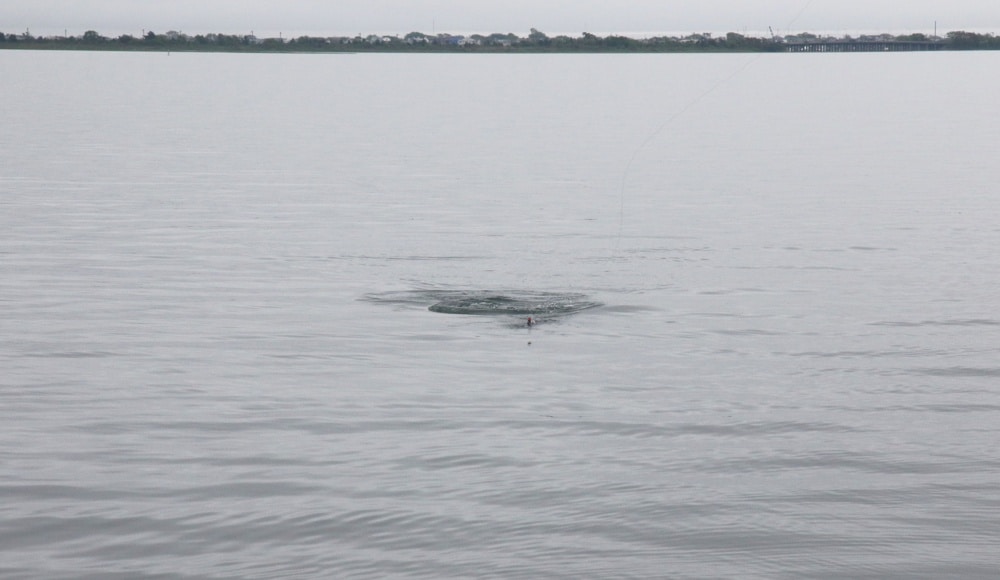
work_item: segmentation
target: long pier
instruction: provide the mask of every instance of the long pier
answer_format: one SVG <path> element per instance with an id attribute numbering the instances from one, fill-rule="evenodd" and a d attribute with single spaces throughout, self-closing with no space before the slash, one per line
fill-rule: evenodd
<path id="1" fill-rule="evenodd" d="M 786 43 L 783 48 L 783 52 L 830 52 L 834 53 L 849 52 L 883 52 L 936 51 L 945 49 L 945 43 L 929 41 L 908 41 L 886 40 L 873 41 L 869 40 L 834 40 L 826 41 L 818 40 L 816 41 L 794 42 Z"/>

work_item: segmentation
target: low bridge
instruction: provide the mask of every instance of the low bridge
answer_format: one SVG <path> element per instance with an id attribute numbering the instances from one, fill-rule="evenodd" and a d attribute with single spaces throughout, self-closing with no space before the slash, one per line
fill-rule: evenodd
<path id="1" fill-rule="evenodd" d="M 783 45 L 783 52 L 890 52 L 913 51 L 932 51 L 943 50 L 945 46 L 943 42 L 923 41 L 902 41 L 892 40 L 878 41 L 832 40 L 827 41 L 794 42 Z"/>

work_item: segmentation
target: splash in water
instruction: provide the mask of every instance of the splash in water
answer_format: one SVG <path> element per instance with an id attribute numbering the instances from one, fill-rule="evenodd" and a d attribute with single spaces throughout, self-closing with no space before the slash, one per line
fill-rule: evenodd
<path id="1" fill-rule="evenodd" d="M 373 302 L 416 305 L 426 304 L 428 310 L 438 313 L 466 315 L 527 317 L 526 326 L 533 326 L 543 319 L 547 320 L 572 314 L 603 305 L 582 294 L 570 293 L 519 291 L 513 290 L 507 291 L 450 290 L 431 289 L 367 295 L 365 299 Z"/>

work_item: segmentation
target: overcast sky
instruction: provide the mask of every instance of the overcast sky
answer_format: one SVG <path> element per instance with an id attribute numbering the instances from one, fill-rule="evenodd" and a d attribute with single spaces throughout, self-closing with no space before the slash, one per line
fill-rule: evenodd
<path id="1" fill-rule="evenodd" d="M 411 31 L 465 33 L 511 32 L 523 36 L 533 27 L 550 34 L 613 33 L 761 32 L 772 26 L 776 32 L 859 32 L 932 33 L 936 21 L 940 34 L 953 30 L 1000 32 L 1000 0 L 0 0 L 0 32 L 30 32 L 35 35 L 80 34 L 90 28 L 108 36 L 152 30 L 159 33 L 175 30 L 191 34 L 214 32 L 241 34 L 253 31 L 259 36 L 352 35 L 361 33 L 404 34 Z"/>

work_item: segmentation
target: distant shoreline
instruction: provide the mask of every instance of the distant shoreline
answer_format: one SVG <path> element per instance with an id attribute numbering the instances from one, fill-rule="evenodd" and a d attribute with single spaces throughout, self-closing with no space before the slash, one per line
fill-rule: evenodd
<path id="1" fill-rule="evenodd" d="M 195 52 L 260 53 L 456 53 L 460 54 L 559 53 L 674 53 L 851 52 L 896 52 L 958 50 L 1000 50 L 1000 36 L 962 31 L 949 32 L 943 37 L 922 34 L 894 35 L 888 34 L 834 37 L 803 33 L 792 35 L 764 37 L 748 36 L 732 32 L 718 36 L 706 33 L 677 36 L 658 36 L 640 39 L 619 35 L 599 36 L 587 33 L 574 37 L 564 35 L 550 36 L 533 29 L 525 38 L 512 34 L 466 35 L 410 33 L 404 36 L 374 35 L 346 37 L 301 36 L 296 38 L 259 38 L 253 35 L 200 34 L 189 35 L 174 31 L 161 34 L 149 31 L 137 37 L 126 34 L 111 39 L 91 29 L 80 36 L 34 37 L 28 31 L 18 34 L 0 32 L 0 49 L 44 50 Z"/>

